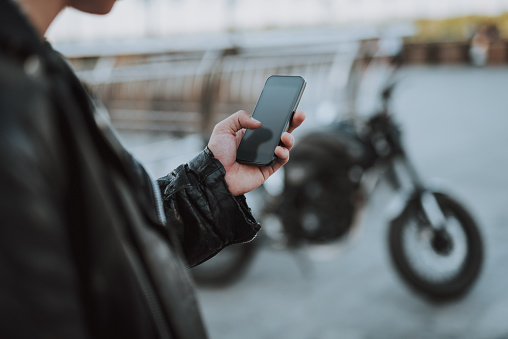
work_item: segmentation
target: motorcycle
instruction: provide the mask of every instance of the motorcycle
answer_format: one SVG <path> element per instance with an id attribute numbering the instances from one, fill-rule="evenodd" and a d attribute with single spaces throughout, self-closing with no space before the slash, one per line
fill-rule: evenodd
<path id="1" fill-rule="evenodd" d="M 365 119 L 357 117 L 335 123 L 302 136 L 291 152 L 291 160 L 284 168 L 282 193 L 272 195 L 266 187 L 259 187 L 257 194 L 262 204 L 258 217 L 265 229 L 260 238 L 248 243 L 231 246 L 210 261 L 191 270 L 198 285 L 223 286 L 234 282 L 246 271 L 255 254 L 263 243 L 268 243 L 279 248 L 293 250 L 308 246 L 325 246 L 346 239 L 356 226 L 366 201 L 373 193 L 380 181 L 385 180 L 394 192 L 393 215 L 390 221 L 388 235 L 388 247 L 394 267 L 404 282 L 418 293 L 432 300 L 441 301 L 453 300 L 464 296 L 478 278 L 483 262 L 483 245 L 479 228 L 467 209 L 451 195 L 426 185 L 411 162 L 402 142 L 401 131 L 389 109 L 396 81 L 388 81 L 381 93 L 381 108 L 373 115 Z"/>

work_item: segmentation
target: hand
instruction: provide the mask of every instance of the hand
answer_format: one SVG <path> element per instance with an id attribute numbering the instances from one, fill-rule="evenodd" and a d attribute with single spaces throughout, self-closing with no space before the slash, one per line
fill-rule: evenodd
<path id="1" fill-rule="evenodd" d="M 236 196 L 249 192 L 264 183 L 271 175 L 289 161 L 289 152 L 294 144 L 294 138 L 290 133 L 295 129 L 305 120 L 305 113 L 302 111 L 296 111 L 291 121 L 288 131 L 282 134 L 281 139 L 284 146 L 277 146 L 275 151 L 276 159 L 275 163 L 271 166 L 267 167 L 241 164 L 236 161 L 236 153 L 240 142 L 245 132 L 245 129 L 256 129 L 260 127 L 262 123 L 252 118 L 246 111 L 238 111 L 215 126 L 208 144 L 209 148 L 217 159 L 221 162 L 226 171 L 225 179 L 232 194 Z"/>

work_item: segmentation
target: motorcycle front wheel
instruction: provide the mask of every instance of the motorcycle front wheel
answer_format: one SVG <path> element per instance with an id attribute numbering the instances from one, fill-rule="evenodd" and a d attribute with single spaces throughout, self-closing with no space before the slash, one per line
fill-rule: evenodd
<path id="1" fill-rule="evenodd" d="M 465 208 L 447 195 L 434 193 L 436 200 L 444 215 L 446 223 L 442 230 L 434 230 L 427 219 L 420 203 L 420 199 L 416 197 L 410 201 L 399 217 L 392 221 L 389 233 L 389 247 L 392 260 L 396 269 L 405 282 L 416 291 L 435 301 L 446 301 L 456 299 L 462 296 L 469 290 L 476 280 L 480 272 L 483 261 L 483 247 L 480 233 L 477 225 Z"/>

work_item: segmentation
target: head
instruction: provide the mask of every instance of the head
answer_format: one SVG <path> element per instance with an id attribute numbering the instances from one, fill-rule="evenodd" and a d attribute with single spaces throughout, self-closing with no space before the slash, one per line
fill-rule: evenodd
<path id="1" fill-rule="evenodd" d="M 41 36 L 43 36 L 51 23 L 58 14 L 66 7 L 71 7 L 77 10 L 84 12 L 96 14 L 106 14 L 110 12 L 116 1 L 117 0 L 43 0 L 15 0 L 25 12 L 27 16 L 39 32 Z"/>
<path id="2" fill-rule="evenodd" d="M 71 7 L 84 12 L 95 14 L 106 14 L 110 12 L 116 1 L 117 0 L 67 0 L 67 7 Z"/>

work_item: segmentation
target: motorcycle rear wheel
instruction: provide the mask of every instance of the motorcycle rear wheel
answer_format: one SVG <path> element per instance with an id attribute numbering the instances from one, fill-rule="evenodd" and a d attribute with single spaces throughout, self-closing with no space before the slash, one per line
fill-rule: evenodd
<path id="1" fill-rule="evenodd" d="M 433 230 L 423 212 L 419 199 L 415 198 L 411 200 L 399 217 L 392 222 L 389 233 L 389 247 L 392 261 L 403 280 L 416 291 L 435 301 L 447 301 L 460 298 L 470 289 L 478 277 L 483 261 L 483 247 L 480 233 L 477 225 L 465 208 L 447 195 L 435 193 L 435 197 L 446 219 L 446 225 L 443 232 L 437 232 Z"/>
<path id="2" fill-rule="evenodd" d="M 231 285 L 241 278 L 248 268 L 257 250 L 257 246 L 253 241 L 249 241 L 251 242 L 232 245 L 228 246 L 214 257 L 203 263 L 191 269 L 191 274 L 197 285 L 209 287 L 225 287 Z"/>

